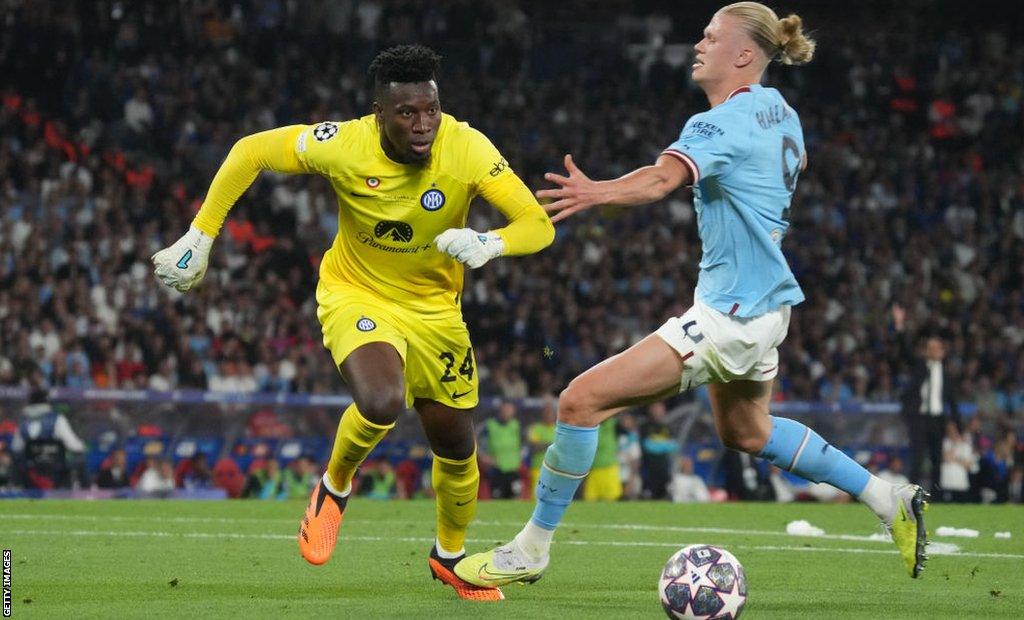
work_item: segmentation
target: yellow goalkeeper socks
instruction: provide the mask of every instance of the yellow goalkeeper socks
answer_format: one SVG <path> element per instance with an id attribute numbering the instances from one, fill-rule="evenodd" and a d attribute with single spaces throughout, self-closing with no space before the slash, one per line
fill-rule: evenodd
<path id="1" fill-rule="evenodd" d="M 436 497 L 437 523 L 437 540 L 442 551 L 453 553 L 463 552 L 467 529 L 475 514 L 480 475 L 475 450 L 471 457 L 461 460 L 447 459 L 436 455 L 433 457 L 432 482 Z"/>
<path id="2" fill-rule="evenodd" d="M 355 471 L 377 444 L 395 424 L 379 425 L 366 420 L 353 402 L 344 412 L 339 424 L 332 453 L 327 468 L 327 476 L 332 487 L 340 493 L 347 493 Z"/>

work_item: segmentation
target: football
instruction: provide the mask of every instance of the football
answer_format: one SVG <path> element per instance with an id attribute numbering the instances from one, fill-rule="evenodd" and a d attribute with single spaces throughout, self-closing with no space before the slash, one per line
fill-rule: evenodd
<path id="1" fill-rule="evenodd" d="M 659 582 L 659 596 L 664 609 L 670 618 L 701 619 L 735 619 L 739 617 L 747 599 L 747 585 L 743 567 L 731 553 L 721 548 L 702 544 L 695 544 L 683 548 L 670 557 L 664 567 Z"/>

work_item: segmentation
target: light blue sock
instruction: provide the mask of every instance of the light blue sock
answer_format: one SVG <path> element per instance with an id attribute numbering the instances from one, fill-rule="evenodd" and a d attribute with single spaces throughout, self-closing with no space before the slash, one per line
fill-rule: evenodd
<path id="1" fill-rule="evenodd" d="M 794 420 L 772 416 L 772 431 L 769 439 L 759 456 L 768 460 L 777 466 L 814 482 L 825 482 L 854 496 L 858 497 L 868 484 L 870 473 L 846 454 L 827 443 L 815 432 L 806 426 Z"/>
<path id="2" fill-rule="evenodd" d="M 531 520 L 536 525 L 547 530 L 553 530 L 557 527 L 581 482 L 589 472 L 595 456 L 598 440 L 598 427 L 582 427 L 557 422 L 554 443 L 547 449 L 536 489 L 537 502 Z"/>

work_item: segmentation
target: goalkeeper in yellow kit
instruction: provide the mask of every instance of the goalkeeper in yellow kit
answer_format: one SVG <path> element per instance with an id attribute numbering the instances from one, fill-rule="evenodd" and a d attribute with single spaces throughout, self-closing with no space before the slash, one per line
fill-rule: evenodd
<path id="1" fill-rule="evenodd" d="M 498 256 L 532 254 L 552 243 L 554 227 L 532 194 L 484 135 L 441 111 L 435 76 L 440 58 L 423 46 L 399 46 L 380 53 L 369 66 L 374 85 L 373 114 L 355 120 L 283 127 L 243 137 L 234 146 L 214 178 L 202 207 L 184 237 L 152 257 L 158 279 L 183 292 L 203 279 L 211 245 L 232 205 L 263 170 L 318 174 L 330 180 L 339 200 L 339 232 L 322 260 L 316 295 L 324 342 L 355 400 L 342 414 L 327 471 L 314 490 L 299 529 L 298 542 L 303 558 L 316 565 L 326 562 L 333 551 L 350 492 L 354 472 L 407 406 L 415 407 L 434 453 L 432 480 L 437 502 L 437 538 L 428 560 L 433 576 L 454 587 L 462 599 L 492 600 L 503 598 L 499 589 L 474 587 L 454 575 L 453 567 L 464 555 L 465 532 L 475 513 L 479 476 L 471 411 L 478 402 L 478 384 L 472 345 L 459 307 L 464 265 L 475 268 Z M 479 194 L 510 220 L 505 228 L 482 232 L 465 228 L 469 204 Z"/>

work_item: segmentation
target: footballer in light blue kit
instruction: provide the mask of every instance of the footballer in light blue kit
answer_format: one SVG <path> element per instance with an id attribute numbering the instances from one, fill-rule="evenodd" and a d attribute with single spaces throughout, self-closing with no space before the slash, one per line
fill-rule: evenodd
<path id="1" fill-rule="evenodd" d="M 664 151 L 684 162 L 691 174 L 702 249 L 697 298 L 714 309 L 740 317 L 758 316 L 783 305 L 792 306 L 805 299 L 781 250 L 781 243 L 789 224 L 787 220 L 790 202 L 805 158 L 803 134 L 798 115 L 775 89 L 755 84 L 740 87 L 731 93 L 724 102 L 708 111 L 695 115 L 686 123 L 678 139 Z"/>
<path id="2" fill-rule="evenodd" d="M 681 186 L 692 185 L 703 252 L 693 306 L 632 347 L 594 366 L 572 381 L 560 395 L 555 440 L 546 452 L 536 491 L 536 505 L 531 519 L 508 544 L 463 559 L 455 571 L 464 580 L 482 586 L 537 581 L 548 566 L 553 535 L 594 458 L 599 423 L 628 407 L 652 402 L 707 384 L 717 430 L 725 446 L 757 456 L 808 480 L 827 483 L 852 495 L 868 506 L 890 531 L 909 575 L 918 578 L 925 561 L 926 532 L 923 517 L 927 494 L 916 484 L 894 485 L 876 477 L 800 422 L 770 415 L 771 389 L 778 370 L 778 348 L 787 334 L 791 309 L 805 298 L 782 253 L 792 195 L 807 160 L 799 118 L 777 90 L 760 86 L 765 69 L 774 60 L 790 66 L 811 61 L 815 44 L 803 34 L 801 17 L 792 14 L 781 20 L 771 9 L 757 2 L 738 2 L 716 11 L 695 49 L 692 79 L 706 94 L 711 108 L 690 118 L 677 139 L 651 164 L 611 181 L 592 181 L 566 155 L 567 176 L 550 173 L 544 176 L 559 187 L 540 191 L 537 196 L 555 200 L 545 207 L 554 223 L 599 204 L 630 206 L 656 202 Z"/>

